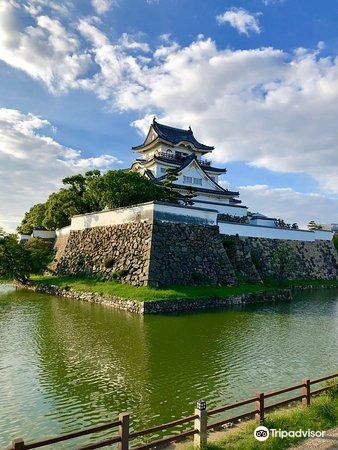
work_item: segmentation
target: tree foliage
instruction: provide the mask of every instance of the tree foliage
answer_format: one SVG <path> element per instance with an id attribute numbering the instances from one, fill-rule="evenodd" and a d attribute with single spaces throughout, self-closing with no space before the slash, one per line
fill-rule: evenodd
<path id="1" fill-rule="evenodd" d="M 137 173 L 123 170 L 111 170 L 102 175 L 97 169 L 85 173 L 67 177 L 62 180 L 64 187 L 49 196 L 46 203 L 33 206 L 25 215 L 18 231 L 25 234 L 31 234 L 34 229 L 42 229 L 53 230 L 69 225 L 72 216 L 96 211 L 108 208 L 124 207 L 148 201 L 159 200 L 175 201 L 177 194 L 170 189 L 156 184 Z"/>
<path id="2" fill-rule="evenodd" d="M 312 231 L 316 230 L 320 230 L 324 227 L 322 225 L 317 223 L 313 220 L 311 220 L 308 224 L 308 229 Z"/>
<path id="3" fill-rule="evenodd" d="M 30 273 L 35 274 L 42 274 L 46 270 L 48 265 L 52 262 L 55 252 L 53 246 L 53 241 L 44 240 L 39 238 L 33 238 L 23 244 L 25 249 L 29 254 L 29 263 Z"/>
<path id="4" fill-rule="evenodd" d="M 125 171 L 121 170 L 111 170 L 102 176 L 92 180 L 89 185 L 89 194 L 93 202 L 99 206 L 99 209 L 124 207 L 154 200 L 168 200 L 171 196 L 167 190 L 161 186 L 159 186 L 136 172 Z"/>
<path id="5" fill-rule="evenodd" d="M 30 208 L 29 212 L 26 212 L 20 226 L 18 227 L 18 231 L 23 234 L 31 234 L 33 231 L 33 229 L 38 229 L 43 230 L 47 229 L 43 223 L 45 215 L 46 209 L 46 204 L 39 203 Z"/>
<path id="6" fill-rule="evenodd" d="M 0 277 L 14 279 L 22 283 L 26 283 L 28 281 L 30 273 L 30 256 L 28 250 L 25 249 L 24 246 L 18 243 L 16 235 L 8 235 L 0 239 Z"/>
<path id="7" fill-rule="evenodd" d="M 0 277 L 11 279 L 14 279 L 24 284 L 29 280 L 30 274 L 40 274 L 44 272 L 51 261 L 52 261 L 54 253 L 52 242 L 43 240 L 38 238 L 33 238 L 24 244 L 19 243 L 16 235 L 12 234 L 10 235 L 5 235 L 0 241 Z"/>
<path id="8" fill-rule="evenodd" d="M 181 173 L 177 173 L 176 169 L 172 168 L 168 168 L 166 177 L 163 182 L 163 186 L 167 189 L 169 200 L 175 203 L 177 202 L 177 191 L 176 193 L 174 182 L 178 180 L 178 176 Z"/>

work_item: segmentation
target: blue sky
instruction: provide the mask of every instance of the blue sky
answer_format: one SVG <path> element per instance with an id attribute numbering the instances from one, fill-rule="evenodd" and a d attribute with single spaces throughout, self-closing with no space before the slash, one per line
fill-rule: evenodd
<path id="1" fill-rule="evenodd" d="M 338 133 L 336 125 L 338 110 L 338 90 L 337 37 L 338 5 L 336 1 L 286 0 L 221 1 L 217 0 L 62 0 L 0 0 L 0 129 L 0 225 L 13 230 L 26 209 L 49 196 L 63 176 L 93 167 L 102 169 L 128 167 L 133 158 L 130 146 L 139 144 L 153 115 L 169 124 L 184 127 L 192 126 L 196 136 L 207 144 L 217 146 L 212 157 L 215 164 L 229 168 L 223 182 L 241 190 L 243 202 L 253 209 L 304 224 L 312 218 L 325 223 L 338 222 Z"/>

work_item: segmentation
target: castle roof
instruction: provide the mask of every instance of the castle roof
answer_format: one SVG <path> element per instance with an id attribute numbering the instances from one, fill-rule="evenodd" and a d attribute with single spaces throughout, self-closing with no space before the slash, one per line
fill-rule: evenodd
<path id="1" fill-rule="evenodd" d="M 154 117 L 153 123 L 150 128 L 154 130 L 158 138 L 174 145 L 177 145 L 182 142 L 187 142 L 193 145 L 197 149 L 207 152 L 211 151 L 215 148 L 212 146 L 208 146 L 201 143 L 196 139 L 190 126 L 188 130 L 181 129 L 158 123 Z M 144 147 L 149 144 L 148 140 L 149 132 L 144 144 L 132 148 L 133 150 L 140 149 Z"/>
<path id="2" fill-rule="evenodd" d="M 230 191 L 226 189 L 214 182 L 213 183 L 217 186 L 217 190 L 215 189 L 208 189 L 183 185 L 180 185 L 175 183 L 175 187 L 179 189 L 186 189 L 184 190 L 190 189 L 195 190 L 202 193 L 207 193 L 229 197 L 230 196 L 239 196 L 239 192 L 235 191 Z M 207 177 L 212 181 L 209 176 L 205 171 L 205 170 L 200 164 L 195 154 L 191 154 L 185 158 L 183 164 L 175 168 L 174 173 L 178 174 L 185 168 L 194 160 L 205 175 Z M 157 184 L 161 184 L 167 178 L 167 174 L 159 177 L 155 177 L 152 172 L 152 171 L 147 169 L 145 172 L 148 177 Z"/>

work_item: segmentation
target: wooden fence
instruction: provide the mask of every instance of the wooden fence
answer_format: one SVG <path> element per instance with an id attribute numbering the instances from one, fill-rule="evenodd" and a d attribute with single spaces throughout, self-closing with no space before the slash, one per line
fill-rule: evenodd
<path id="1" fill-rule="evenodd" d="M 315 384 L 338 378 L 338 373 L 335 374 L 312 380 L 304 378 L 300 384 L 267 393 L 257 392 L 254 397 L 232 404 L 207 410 L 206 403 L 202 400 L 198 401 L 193 415 L 164 424 L 138 431 L 130 432 L 129 425 L 129 413 L 121 413 L 116 421 L 90 427 L 80 431 L 76 431 L 47 439 L 25 443 L 23 439 L 15 439 L 7 450 L 28 450 L 43 447 L 99 432 L 110 430 L 114 430 L 115 435 L 110 438 L 79 447 L 73 447 L 77 450 L 91 450 L 111 446 L 118 443 L 118 450 L 128 450 L 133 439 L 141 437 L 189 423 L 194 422 L 193 429 L 182 431 L 177 434 L 132 447 L 132 450 L 145 450 L 172 443 L 194 436 L 194 445 L 201 448 L 205 447 L 207 440 L 207 431 L 241 419 L 255 417 L 260 423 L 264 423 L 265 412 L 296 401 L 301 401 L 303 407 L 309 406 L 311 397 L 328 390 L 332 386 L 325 386 L 312 391 L 311 387 Z M 255 408 L 208 424 L 208 418 L 238 408 L 252 404 Z M 266 404 L 266 400 L 295 390 L 301 390 L 300 394 L 272 404 Z M 333 384 L 338 385 L 338 381 Z"/>

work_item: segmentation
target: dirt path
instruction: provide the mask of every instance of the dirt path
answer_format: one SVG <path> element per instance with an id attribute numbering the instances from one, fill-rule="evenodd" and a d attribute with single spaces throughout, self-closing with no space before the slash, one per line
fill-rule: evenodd
<path id="1" fill-rule="evenodd" d="M 296 447 L 293 447 L 289 450 L 331 450 L 338 449 L 338 426 L 337 428 L 330 429 L 325 432 L 325 438 L 312 438 L 305 441 Z"/>

